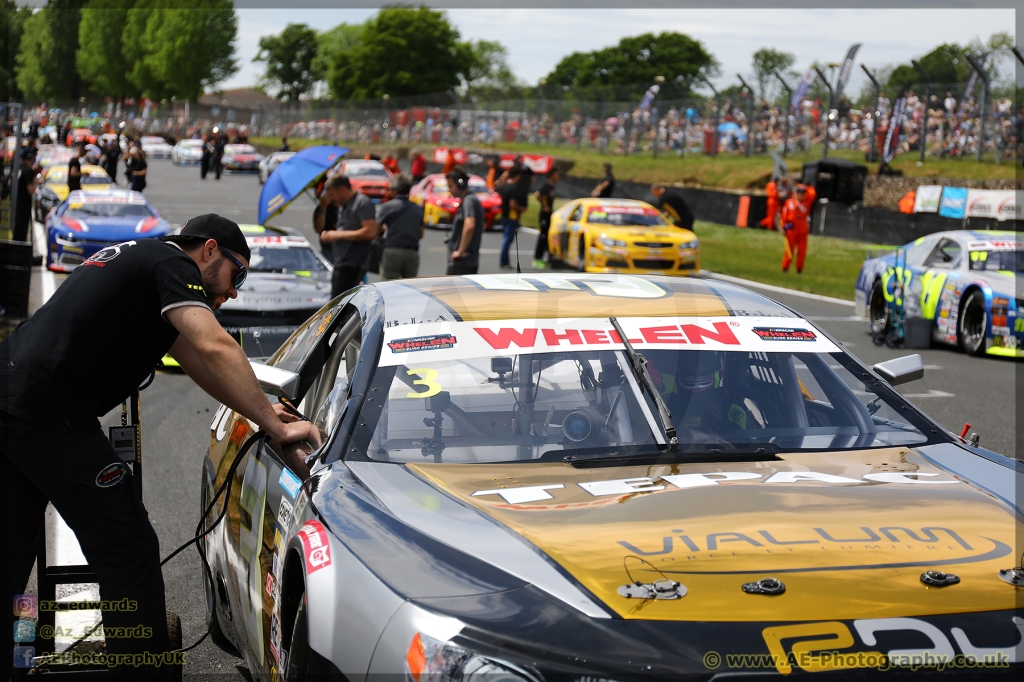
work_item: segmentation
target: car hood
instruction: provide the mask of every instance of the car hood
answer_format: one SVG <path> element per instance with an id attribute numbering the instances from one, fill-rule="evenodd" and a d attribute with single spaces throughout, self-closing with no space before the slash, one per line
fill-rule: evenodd
<path id="1" fill-rule="evenodd" d="M 654 229 L 645 227 L 621 227 L 602 225 L 590 225 L 590 229 L 599 230 L 603 234 L 611 238 L 629 241 L 644 241 L 685 243 L 698 239 L 692 231 L 681 228 L 658 228 Z"/>
<path id="2" fill-rule="evenodd" d="M 528 540 L 622 618 L 688 621 L 788 621 L 922 616 L 1013 608 L 1016 590 L 999 578 L 999 570 L 1015 565 L 1014 535 L 1021 532 L 1012 507 L 974 484 L 955 477 L 912 448 L 893 448 L 851 452 L 784 454 L 776 461 L 581 468 L 561 463 L 515 464 L 411 464 L 407 467 L 440 490 L 489 517 Z M 644 600 L 621 595 L 632 582 L 651 583 L 662 577 L 683 583 L 688 593 L 680 600 Z M 772 576 L 784 582 L 786 593 L 774 596 L 744 593 L 741 585 Z M 961 583 L 947 587 L 929 587 L 921 581 L 921 574 L 932 569 L 958 574 Z M 951 445 L 957 457 L 975 459 Z M 888 474 L 865 480 L 867 474 Z"/>
<path id="3" fill-rule="evenodd" d="M 325 272 L 321 279 L 314 277 L 312 273 L 251 273 L 235 299 L 230 299 L 222 305 L 222 310 L 248 310 L 261 311 L 290 310 L 321 307 L 327 303 L 330 297 L 330 282 Z"/>

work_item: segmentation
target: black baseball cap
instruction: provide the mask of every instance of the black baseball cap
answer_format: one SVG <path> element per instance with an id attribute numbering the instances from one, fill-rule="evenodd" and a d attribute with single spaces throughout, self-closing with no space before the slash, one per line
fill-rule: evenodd
<path id="1" fill-rule="evenodd" d="M 218 245 L 242 256 L 248 261 L 251 259 L 251 252 L 244 236 L 236 223 L 219 215 L 211 213 L 195 217 L 187 221 L 179 233 L 183 236 L 190 236 L 216 240 Z"/>

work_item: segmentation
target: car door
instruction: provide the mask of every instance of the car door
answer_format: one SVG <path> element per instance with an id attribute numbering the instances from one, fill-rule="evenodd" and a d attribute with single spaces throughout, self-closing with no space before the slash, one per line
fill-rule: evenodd
<path id="1" fill-rule="evenodd" d="M 203 501 L 210 500 L 234 467 L 223 528 L 211 533 L 208 542 L 216 584 L 227 587 L 228 604 L 223 604 L 229 614 L 225 628 L 233 630 L 233 640 L 252 654 L 254 666 L 263 666 L 267 660 L 266 653 L 280 633 L 280 623 L 274 624 L 275 579 L 267 579 L 275 572 L 274 559 L 279 542 L 292 527 L 290 522 L 302 482 L 294 466 L 286 466 L 284 461 L 296 453 L 279 450 L 275 444 L 260 446 L 254 443 L 236 465 L 238 455 L 255 433 L 258 427 L 241 415 L 222 407 L 214 417 Z M 291 336 L 268 363 L 299 374 L 299 394 L 312 390 L 331 354 L 331 344 L 356 292 L 337 299 L 313 316 Z M 219 503 L 209 518 L 212 522 L 224 508 Z"/>
<path id="2" fill-rule="evenodd" d="M 951 235 L 939 239 L 923 264 L 922 272 L 919 279 L 921 317 L 935 320 L 933 336 L 936 340 L 951 343 L 956 343 L 957 290 L 962 276 L 962 267 L 966 261 L 965 245 Z"/>

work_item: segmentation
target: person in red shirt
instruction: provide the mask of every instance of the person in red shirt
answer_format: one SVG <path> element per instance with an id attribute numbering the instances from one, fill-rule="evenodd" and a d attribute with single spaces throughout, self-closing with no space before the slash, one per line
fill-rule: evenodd
<path id="1" fill-rule="evenodd" d="M 382 163 L 389 172 L 393 174 L 401 173 L 399 165 L 397 160 L 391 152 L 388 152 L 382 160 Z"/>
<path id="2" fill-rule="evenodd" d="M 783 207 L 781 217 L 785 239 L 785 249 L 782 262 L 782 272 L 787 272 L 794 259 L 794 251 L 796 251 L 796 267 L 798 275 L 803 270 L 807 251 L 808 241 L 810 208 L 806 201 L 807 195 L 807 189 L 803 184 L 796 186 L 795 195 L 787 200 Z"/>
<path id="3" fill-rule="evenodd" d="M 773 178 L 766 186 L 767 199 L 766 214 L 765 218 L 760 221 L 759 225 L 765 229 L 772 230 L 777 230 L 778 215 L 780 207 L 778 185 Z"/>
<path id="4" fill-rule="evenodd" d="M 427 167 L 427 163 L 422 153 L 418 150 L 413 150 L 413 157 L 411 167 L 412 183 L 417 184 L 426 175 Z"/>

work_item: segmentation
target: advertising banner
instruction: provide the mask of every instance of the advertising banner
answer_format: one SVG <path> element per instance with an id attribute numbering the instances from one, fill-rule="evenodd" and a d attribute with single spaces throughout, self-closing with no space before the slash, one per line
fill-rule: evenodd
<path id="1" fill-rule="evenodd" d="M 940 200 L 943 189 L 941 185 L 921 185 L 916 188 L 914 211 L 916 213 L 936 213 L 939 209 Z"/>
<path id="2" fill-rule="evenodd" d="M 453 148 L 451 151 L 456 164 L 461 165 L 467 164 L 468 156 L 464 148 Z M 433 159 L 434 163 L 439 163 L 443 164 L 446 162 L 449 148 L 445 147 L 438 147 L 434 149 L 434 155 Z"/>
<path id="3" fill-rule="evenodd" d="M 541 175 L 547 174 L 553 168 L 553 157 L 548 155 L 530 154 L 520 154 L 522 165 L 531 170 L 534 174 Z M 504 170 L 512 168 L 517 154 L 502 154 L 500 157 L 499 166 Z"/>
<path id="4" fill-rule="evenodd" d="M 1024 191 L 1004 190 L 981 190 L 971 189 L 967 190 L 965 215 L 970 218 L 992 218 L 999 221 L 1019 219 L 1024 218 L 1022 214 L 1022 206 L 1024 206 Z"/>
<path id="5" fill-rule="evenodd" d="M 941 216 L 957 219 L 963 219 L 965 214 L 968 190 L 966 188 L 944 187 L 941 196 L 939 212 Z"/>
<path id="6" fill-rule="evenodd" d="M 834 101 L 837 106 L 845 86 L 853 69 L 855 57 L 861 45 L 859 42 L 850 47 L 842 65 L 840 73 L 835 88 Z"/>
<path id="7" fill-rule="evenodd" d="M 899 134 L 901 126 L 903 122 L 904 114 L 907 98 L 906 93 L 906 89 L 900 91 L 892 106 L 892 111 L 889 121 L 888 130 L 883 148 L 882 161 L 884 165 L 889 164 L 896 154 L 899 144 Z"/>
<path id="8" fill-rule="evenodd" d="M 809 69 L 804 75 L 798 85 L 791 100 L 791 106 L 799 113 L 800 109 L 800 105 L 817 76 L 814 69 Z"/>

